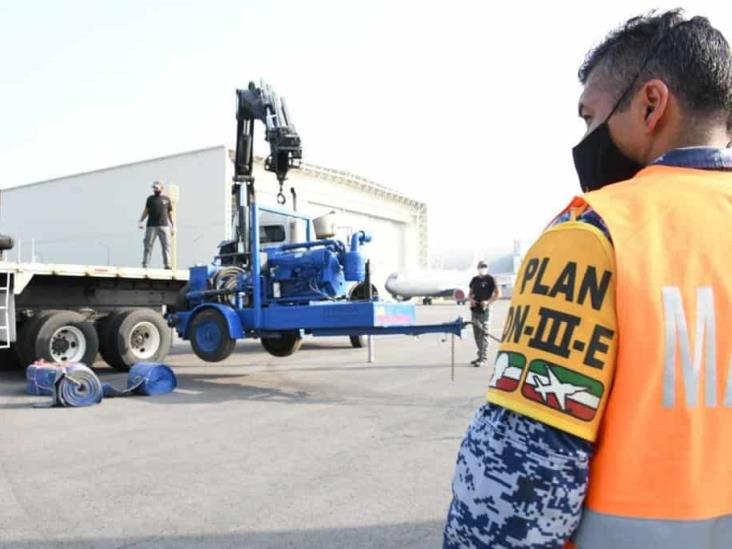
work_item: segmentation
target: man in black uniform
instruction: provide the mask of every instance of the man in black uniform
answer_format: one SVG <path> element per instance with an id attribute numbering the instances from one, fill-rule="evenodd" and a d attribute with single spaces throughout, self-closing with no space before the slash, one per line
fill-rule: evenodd
<path id="1" fill-rule="evenodd" d="M 147 223 L 144 242 L 143 268 L 148 268 L 155 238 L 159 239 L 161 243 L 164 267 L 166 269 L 171 269 L 171 236 L 175 230 L 172 213 L 173 213 L 171 200 L 166 196 L 162 194 L 163 186 L 159 181 L 155 181 L 152 186 L 154 194 L 148 197 L 139 222 L 139 228 L 145 228 L 144 222 L 147 217 Z"/>
<path id="2" fill-rule="evenodd" d="M 499 297 L 499 291 L 494 278 L 489 274 L 487 264 L 481 260 L 478 264 L 478 275 L 471 280 L 469 296 L 473 328 L 478 354 L 477 358 L 470 363 L 475 367 L 485 366 L 489 341 L 490 319 L 490 305 Z"/>

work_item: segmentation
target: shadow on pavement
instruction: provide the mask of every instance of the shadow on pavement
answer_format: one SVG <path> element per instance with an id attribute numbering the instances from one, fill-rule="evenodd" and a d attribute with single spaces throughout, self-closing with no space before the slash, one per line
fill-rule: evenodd
<path id="1" fill-rule="evenodd" d="M 441 531 L 444 524 L 440 521 L 417 522 L 336 529 L 291 530 L 284 531 L 176 536 L 154 536 L 119 538 L 82 538 L 63 540 L 53 540 L 35 539 L 24 541 L 3 540 L 2 548 L 7 549 L 122 549 L 133 548 L 137 549 L 182 548 L 280 549 L 285 548 L 310 549 L 328 549 L 332 548 L 363 549 L 391 548 L 398 549 L 428 549 L 441 547 Z"/>
<path id="2" fill-rule="evenodd" d="M 322 340 L 318 341 L 314 338 L 307 338 L 303 343 L 299 352 L 317 350 L 352 350 L 354 349 L 347 338 L 343 338 L 343 341 L 331 339 L 324 341 Z M 238 341 L 235 353 L 261 353 L 263 356 L 270 357 L 263 349 L 258 340 L 248 340 L 244 341 Z M 171 347 L 168 356 L 178 356 L 191 354 L 192 350 L 189 343 L 182 343 L 178 342 Z"/>

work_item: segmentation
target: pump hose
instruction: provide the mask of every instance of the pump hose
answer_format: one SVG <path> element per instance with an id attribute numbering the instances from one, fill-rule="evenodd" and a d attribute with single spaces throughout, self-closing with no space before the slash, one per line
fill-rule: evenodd
<path id="1" fill-rule="evenodd" d="M 35 407 L 52 407 L 56 406 L 73 407 L 83 407 L 97 404 L 105 397 L 125 396 L 133 394 L 150 396 L 171 393 L 177 386 L 176 376 L 171 368 L 162 363 L 138 362 L 130 370 L 127 377 L 127 389 L 120 390 L 107 383 L 102 384 L 94 372 L 84 364 L 78 363 L 65 364 L 51 363 L 35 363 L 27 368 L 26 377 L 28 382 L 27 393 L 37 395 L 49 395 L 53 398 L 50 403 L 38 403 Z"/>
<path id="2" fill-rule="evenodd" d="M 227 266 L 229 267 L 224 267 L 215 273 L 212 279 L 212 285 L 215 290 L 227 290 L 231 292 L 229 295 L 225 294 L 217 296 L 220 303 L 233 304 L 233 295 L 238 283 L 237 278 L 246 272 L 243 268 L 236 266 Z"/>
<path id="3" fill-rule="evenodd" d="M 138 362 L 130 369 L 127 379 L 127 388 L 123 390 L 117 389 L 110 384 L 106 383 L 103 384 L 104 397 L 116 397 L 134 394 L 150 396 L 166 394 L 171 392 L 177 387 L 177 379 L 172 369 L 163 363 Z"/>
<path id="4" fill-rule="evenodd" d="M 30 387 L 31 376 L 35 379 L 41 378 L 52 382 L 51 387 L 34 386 L 35 394 L 43 394 L 50 389 L 52 399 L 51 403 L 36 404 L 35 407 L 51 407 L 55 406 L 74 407 L 83 407 L 95 405 L 101 402 L 103 394 L 102 384 L 92 370 L 80 362 L 62 365 L 54 364 L 48 364 L 34 365 L 30 367 L 31 372 L 27 372 Z M 38 370 L 45 370 L 45 375 L 39 375 Z"/>

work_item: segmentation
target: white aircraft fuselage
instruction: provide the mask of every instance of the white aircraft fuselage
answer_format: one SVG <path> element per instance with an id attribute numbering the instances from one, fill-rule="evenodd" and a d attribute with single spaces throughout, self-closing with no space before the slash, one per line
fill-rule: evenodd
<path id="1" fill-rule="evenodd" d="M 403 300 L 415 297 L 449 297 L 459 302 L 467 301 L 468 295 L 468 289 L 470 281 L 474 273 L 456 271 L 433 270 L 429 271 L 393 273 L 387 278 L 385 285 L 386 289 L 394 298 Z"/>

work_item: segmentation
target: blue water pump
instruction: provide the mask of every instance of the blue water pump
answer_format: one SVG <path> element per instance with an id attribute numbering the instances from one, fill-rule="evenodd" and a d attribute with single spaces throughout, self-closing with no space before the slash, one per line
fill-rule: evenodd
<path id="1" fill-rule="evenodd" d="M 438 333 L 460 334 L 464 324 L 460 318 L 449 324 L 417 325 L 414 305 L 379 301 L 370 282 L 370 273 L 360 247 L 372 239 L 364 230 L 352 235 L 349 247 L 325 232 L 319 235 L 327 238 L 310 238 L 312 220 L 295 211 L 269 208 L 258 204 L 253 175 L 253 124 L 257 119 L 265 125 L 270 152 L 264 169 L 275 173 L 279 184 L 278 203 L 284 206 L 285 199 L 282 188 L 290 168 L 298 168 L 302 155 L 301 144 L 284 101 L 264 82 L 258 87 L 251 83 L 246 90 L 237 90 L 237 145 L 234 160 L 234 184 L 232 188 L 236 234 L 234 239 L 221 244 L 213 264 L 190 268 L 189 284 L 169 320 L 181 338 L 189 340 L 196 355 L 209 363 L 224 360 L 232 353 L 239 338 L 258 338 L 269 353 L 276 356 L 288 356 L 298 349 L 304 335 L 321 336 L 348 336 L 355 347 L 361 345 L 359 336 Z M 308 225 L 305 242 L 293 242 L 262 249 L 260 239 L 260 212 L 274 213 Z M 356 286 L 349 294 L 348 290 L 355 282 Z"/>
<path id="2" fill-rule="evenodd" d="M 371 237 L 362 230 L 352 236 L 350 250 L 346 251 L 344 243 L 338 240 L 329 239 L 307 242 L 287 244 L 266 249 L 267 260 L 264 271 L 264 278 L 268 300 L 280 303 L 305 303 L 316 300 L 334 300 L 345 296 L 350 282 L 364 282 L 366 278 L 365 257 L 360 251 L 360 245 L 370 241 Z"/>

